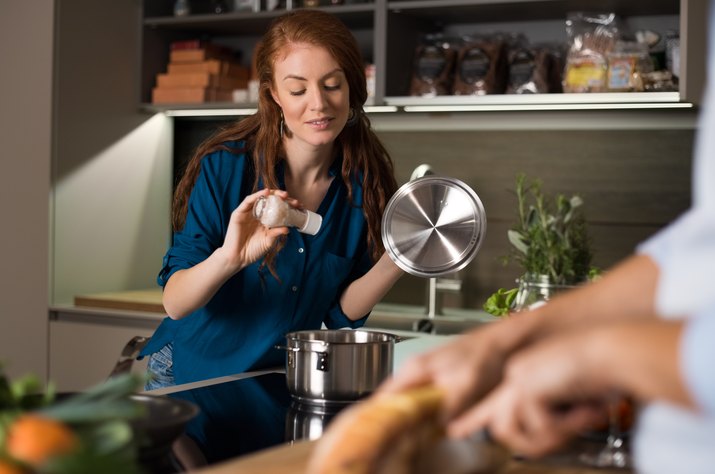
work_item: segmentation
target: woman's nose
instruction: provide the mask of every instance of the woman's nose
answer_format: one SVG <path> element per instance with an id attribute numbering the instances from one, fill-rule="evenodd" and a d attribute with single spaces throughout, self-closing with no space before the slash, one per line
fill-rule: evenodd
<path id="1" fill-rule="evenodd" d="M 325 106 L 327 102 L 322 90 L 319 88 L 314 88 L 310 94 L 310 100 L 309 104 L 311 110 L 322 110 Z"/>

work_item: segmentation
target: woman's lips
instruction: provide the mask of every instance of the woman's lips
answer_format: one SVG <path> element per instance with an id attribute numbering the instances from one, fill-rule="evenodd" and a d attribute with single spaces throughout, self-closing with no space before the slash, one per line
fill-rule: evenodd
<path id="1" fill-rule="evenodd" d="M 329 126 L 333 119 L 334 118 L 328 117 L 319 119 L 313 120 L 311 120 L 306 122 L 307 125 L 316 129 L 321 130 L 325 129 Z"/>

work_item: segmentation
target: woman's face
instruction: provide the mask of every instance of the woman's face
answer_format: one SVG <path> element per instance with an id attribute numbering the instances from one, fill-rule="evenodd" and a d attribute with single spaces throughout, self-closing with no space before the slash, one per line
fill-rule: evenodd
<path id="1" fill-rule="evenodd" d="M 344 72 L 325 48 L 303 43 L 289 45 L 285 55 L 280 55 L 274 65 L 274 84 L 272 92 L 273 98 L 283 111 L 285 127 L 293 134 L 292 139 L 317 147 L 333 143 L 346 124 L 349 112 L 349 87 Z"/>

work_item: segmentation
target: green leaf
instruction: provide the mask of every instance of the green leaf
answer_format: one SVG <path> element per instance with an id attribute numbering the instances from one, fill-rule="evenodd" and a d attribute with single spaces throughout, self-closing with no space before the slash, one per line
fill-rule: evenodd
<path id="1" fill-rule="evenodd" d="M 509 230 L 507 234 L 510 242 L 517 250 L 525 254 L 528 252 L 528 245 L 526 244 L 526 240 L 523 235 L 519 232 L 515 230 Z"/>
<path id="2" fill-rule="evenodd" d="M 510 313 L 518 290 L 517 288 L 508 290 L 501 288 L 488 298 L 482 308 L 487 312 L 495 316 L 504 316 Z"/>
<path id="3" fill-rule="evenodd" d="M 117 376 L 76 395 L 44 408 L 40 411 L 43 415 L 69 423 L 85 423 L 122 418 L 127 419 L 136 418 L 142 414 L 143 407 L 129 398 L 129 395 L 137 391 L 143 382 L 144 377 L 131 373 Z"/>

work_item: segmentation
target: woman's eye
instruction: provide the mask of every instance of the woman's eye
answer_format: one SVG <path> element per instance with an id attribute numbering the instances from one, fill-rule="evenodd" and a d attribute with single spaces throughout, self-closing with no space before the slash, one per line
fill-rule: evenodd
<path id="1" fill-rule="evenodd" d="M 331 91 L 339 90 L 341 88 L 341 84 L 333 85 L 329 85 L 327 84 L 324 86 L 326 90 Z"/>
<path id="2" fill-rule="evenodd" d="M 304 94 L 305 93 L 305 89 L 301 89 L 303 90 L 291 91 L 290 90 L 290 95 L 295 96 L 299 96 Z"/>

